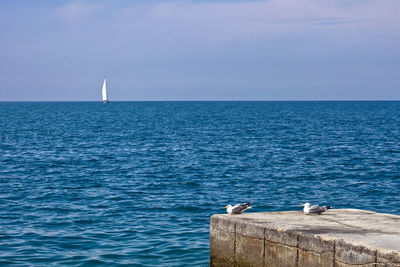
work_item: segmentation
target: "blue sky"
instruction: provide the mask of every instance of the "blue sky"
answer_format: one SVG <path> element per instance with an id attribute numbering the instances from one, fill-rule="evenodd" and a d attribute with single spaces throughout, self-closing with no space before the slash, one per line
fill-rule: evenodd
<path id="1" fill-rule="evenodd" d="M 133 1 L 54 1 L 2 0 L 0 6 L 0 101 L 39 100 L 51 101 L 100 100 L 101 87 L 105 73 L 109 79 L 109 96 L 111 100 L 345 100 L 400 100 L 400 0 L 322 0 L 186 1 L 159 1 L 153 0 Z"/>

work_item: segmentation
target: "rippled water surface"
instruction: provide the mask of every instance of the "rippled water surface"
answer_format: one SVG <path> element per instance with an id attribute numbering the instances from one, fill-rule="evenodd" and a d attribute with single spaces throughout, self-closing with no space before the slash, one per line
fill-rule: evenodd
<path id="1" fill-rule="evenodd" d="M 50 265 L 117 265 L 178 266 L 187 265 L 208 266 L 209 218 L 211 214 L 226 212 L 221 208 L 229 203 L 255 201 L 253 212 L 301 209 L 300 204 L 306 201 L 332 205 L 336 208 L 359 208 L 400 215 L 400 102 L 113 102 L 106 105 L 94 102 L 38 103 L 4 103 L 0 104 L 0 264 L 45 266 Z"/>

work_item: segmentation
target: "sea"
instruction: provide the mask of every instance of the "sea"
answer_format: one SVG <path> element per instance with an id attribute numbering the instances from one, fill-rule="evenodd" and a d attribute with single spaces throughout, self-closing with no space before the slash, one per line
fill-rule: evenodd
<path id="1" fill-rule="evenodd" d="M 112 102 L 105 104 L 98 102 L 0 102 L 0 266 L 209 266 L 209 224 L 211 215 L 225 213 L 224 205 L 254 201 L 252 209 L 245 212 L 263 212 L 301 210 L 304 202 L 331 205 L 335 208 L 355 208 L 400 215 L 400 101 L 290 102 Z"/>

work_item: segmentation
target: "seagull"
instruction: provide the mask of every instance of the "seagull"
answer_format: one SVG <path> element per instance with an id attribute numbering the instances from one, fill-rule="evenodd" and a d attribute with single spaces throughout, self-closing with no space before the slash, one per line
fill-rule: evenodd
<path id="1" fill-rule="evenodd" d="M 304 208 L 303 210 L 305 214 L 317 214 L 319 215 L 324 212 L 328 210 L 328 209 L 332 209 L 332 206 L 322 206 L 316 205 L 310 206 L 310 203 L 306 203 L 301 205 L 305 207 Z"/>
<path id="2" fill-rule="evenodd" d="M 244 211 L 251 208 L 251 205 L 254 203 L 249 202 L 247 203 L 239 204 L 233 205 L 235 206 L 229 205 L 223 207 L 227 209 L 227 213 L 231 215 L 234 214 L 240 214 Z"/>

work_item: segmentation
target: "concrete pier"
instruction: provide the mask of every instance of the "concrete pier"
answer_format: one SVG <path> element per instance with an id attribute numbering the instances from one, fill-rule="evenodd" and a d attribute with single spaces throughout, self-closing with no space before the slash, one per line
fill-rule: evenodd
<path id="1" fill-rule="evenodd" d="M 302 211 L 251 213 L 246 213 L 239 215 L 215 215 L 211 216 L 210 233 L 210 266 L 217 266 L 361 266 L 400 266 L 400 216 L 353 209 L 332 209 L 320 215 L 304 215 Z"/>

